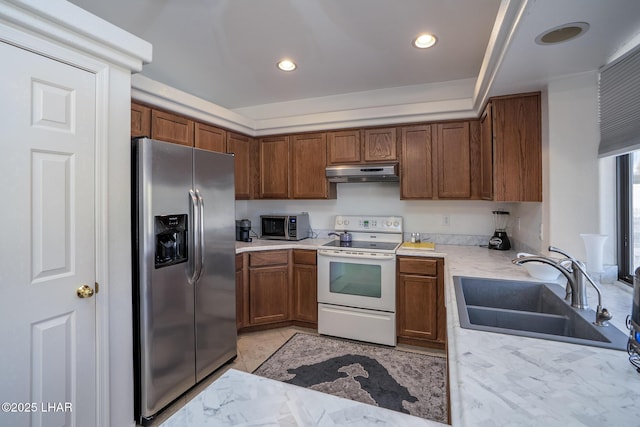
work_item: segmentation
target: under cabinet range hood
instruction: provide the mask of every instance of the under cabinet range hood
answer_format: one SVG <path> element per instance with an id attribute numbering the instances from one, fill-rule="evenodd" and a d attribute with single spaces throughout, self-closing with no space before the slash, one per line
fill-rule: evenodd
<path id="1" fill-rule="evenodd" d="M 391 164 L 367 164 L 330 166 L 326 167 L 326 176 L 329 182 L 343 183 L 364 182 L 399 182 L 398 167 L 398 163 Z"/>

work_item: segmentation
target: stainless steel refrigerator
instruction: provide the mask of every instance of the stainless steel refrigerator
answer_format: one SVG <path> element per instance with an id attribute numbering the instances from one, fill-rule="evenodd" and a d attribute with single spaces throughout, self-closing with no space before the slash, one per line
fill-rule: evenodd
<path id="1" fill-rule="evenodd" d="M 150 423 L 161 410 L 215 370 L 236 357 L 235 274 L 235 213 L 233 156 L 144 138 L 137 138 L 132 141 L 133 272 L 135 391 L 136 422 L 144 425 Z"/>

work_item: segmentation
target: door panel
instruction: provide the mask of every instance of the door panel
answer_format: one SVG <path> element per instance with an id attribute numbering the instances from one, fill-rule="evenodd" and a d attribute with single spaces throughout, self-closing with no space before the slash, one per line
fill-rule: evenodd
<path id="1" fill-rule="evenodd" d="M 32 207 L 32 218 L 31 231 L 33 247 L 32 280 L 36 282 L 48 280 L 55 276 L 72 274 L 74 269 L 72 255 L 77 250 L 74 239 L 68 239 L 72 220 L 71 215 L 74 210 L 74 197 L 75 189 L 71 181 L 76 172 L 73 158 L 69 155 L 61 153 L 53 153 L 33 152 L 31 157 Z"/>
<path id="2" fill-rule="evenodd" d="M 10 201 L 3 210 L 2 217 L 5 226 L 0 253 L 0 312 L 4 313 L 0 327 L 0 338 L 3 348 L 3 363 L 0 368 L 0 400 L 4 402 L 29 402 L 39 405 L 34 413 L 22 412 L 2 414 L 2 423 L 14 426 L 39 425 L 96 425 L 96 297 L 79 298 L 75 290 L 82 285 L 95 286 L 95 150 L 96 82 L 93 74 L 0 42 L 0 58 L 13 66 L 0 68 L 0 112 L 4 120 L 0 136 L 3 152 L 0 162 L 4 182 L 11 185 L 0 185 L 0 199 Z M 63 411 L 43 411 L 42 403 L 60 404 Z"/>

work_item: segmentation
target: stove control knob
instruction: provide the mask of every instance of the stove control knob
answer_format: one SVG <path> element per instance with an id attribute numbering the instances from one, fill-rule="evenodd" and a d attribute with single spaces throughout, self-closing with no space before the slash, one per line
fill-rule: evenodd
<path id="1" fill-rule="evenodd" d="M 396 221 L 392 224 L 396 227 L 400 226 L 399 225 L 399 221 Z"/>
<path id="2" fill-rule="evenodd" d="M 388 220 L 386 222 L 386 226 L 389 227 L 392 225 L 392 221 Z"/>
<path id="3" fill-rule="evenodd" d="M 348 225 L 349 225 L 349 221 L 348 220 L 344 220 L 343 223 L 345 226 Z"/>

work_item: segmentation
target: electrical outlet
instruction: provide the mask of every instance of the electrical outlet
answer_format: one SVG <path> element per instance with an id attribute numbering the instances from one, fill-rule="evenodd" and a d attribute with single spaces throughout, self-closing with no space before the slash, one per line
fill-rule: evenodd
<path id="1" fill-rule="evenodd" d="M 442 218 L 442 226 L 448 227 L 449 225 L 450 227 L 450 216 L 448 215 L 443 215 Z"/>

